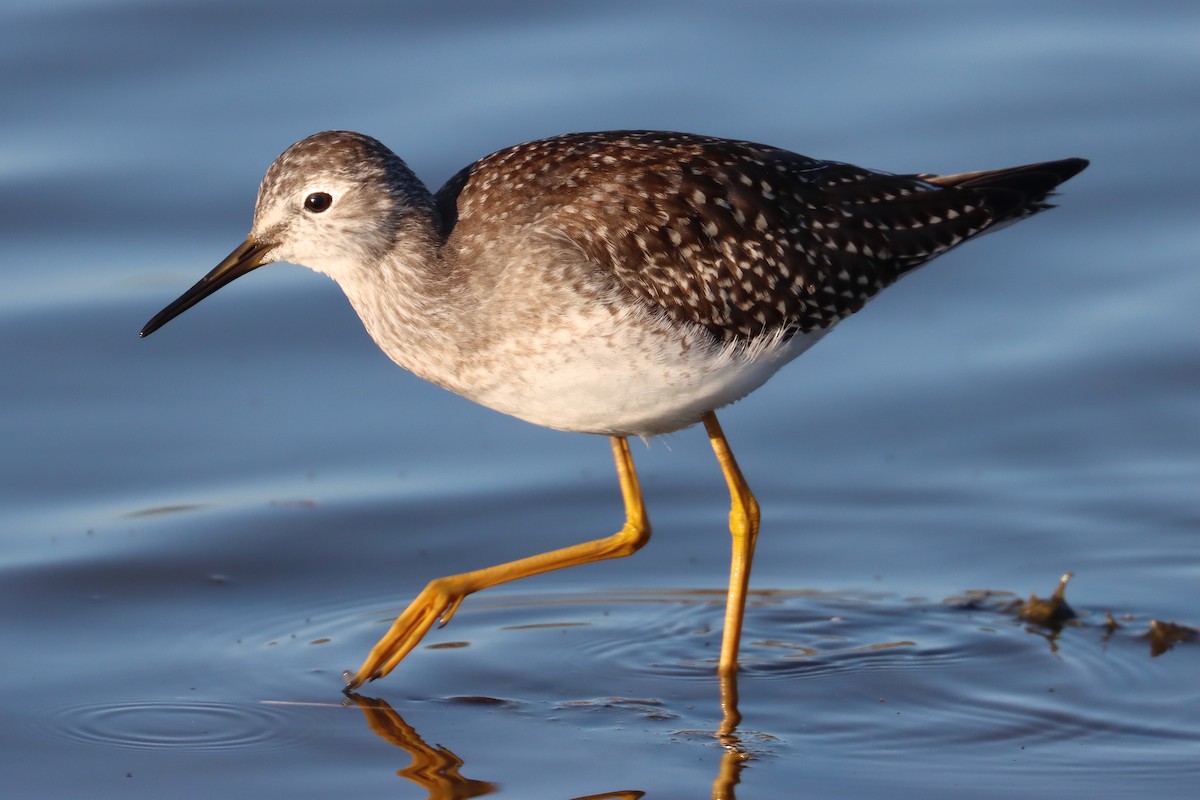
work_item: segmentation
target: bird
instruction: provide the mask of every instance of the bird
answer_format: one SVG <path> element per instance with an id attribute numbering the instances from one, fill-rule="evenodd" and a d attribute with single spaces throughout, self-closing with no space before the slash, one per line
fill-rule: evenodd
<path id="1" fill-rule="evenodd" d="M 625 511 L 623 527 L 607 537 L 430 581 L 376 644 L 357 673 L 346 673 L 346 692 L 390 673 L 434 625 L 448 623 L 468 594 L 544 572 L 631 555 L 648 541 L 651 528 L 629 445 L 631 436 L 645 439 L 702 423 L 729 490 L 732 552 L 718 675 L 736 675 L 749 578 L 760 522 L 760 507 L 731 450 L 715 412 L 750 394 L 885 287 L 964 242 L 1051 208 L 1046 198 L 1089 163 L 1070 158 L 977 172 L 895 174 L 836 161 L 815 159 L 759 143 L 676 132 L 630 130 L 564 134 L 504 148 L 464 167 L 433 194 L 400 157 L 374 137 L 347 131 L 322 131 L 292 144 L 270 165 L 259 187 L 250 234 L 223 261 L 143 326 L 143 338 L 232 281 L 272 262 L 291 262 L 325 274 L 339 285 L 374 341 L 393 361 L 419 377 L 494 410 L 546 427 L 609 437 Z"/>

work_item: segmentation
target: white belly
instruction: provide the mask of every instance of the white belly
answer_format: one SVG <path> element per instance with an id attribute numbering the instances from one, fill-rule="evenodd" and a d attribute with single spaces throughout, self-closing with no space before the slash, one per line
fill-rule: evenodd
<path id="1" fill-rule="evenodd" d="M 481 380 L 473 385 L 450 387 L 483 405 L 539 425 L 564 430 L 602 434 L 647 436 L 677 430 L 698 422 L 704 414 L 738 400 L 765 383 L 780 368 L 816 342 L 827 331 L 797 335 L 785 341 L 776 336 L 752 346 L 714 348 L 700 328 L 680 330 L 659 322 L 648 327 L 645 317 L 615 318 L 602 312 L 573 320 L 573 325 L 544 328 L 519 341 L 509 341 L 492 349 L 489 360 L 498 380 Z"/>

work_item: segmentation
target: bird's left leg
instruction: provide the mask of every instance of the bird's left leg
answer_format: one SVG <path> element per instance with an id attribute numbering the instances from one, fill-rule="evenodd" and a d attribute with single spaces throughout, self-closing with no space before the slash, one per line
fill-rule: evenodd
<path id="1" fill-rule="evenodd" d="M 492 586 L 551 571 L 613 558 L 628 556 L 643 546 L 649 539 L 650 527 L 628 443 L 624 437 L 613 436 L 611 440 L 618 477 L 626 512 L 626 521 L 622 528 L 611 536 L 498 565 L 437 579 L 431 582 L 396 620 L 391 628 L 375 646 L 358 672 L 352 676 L 347 674 L 346 692 L 352 691 L 366 682 L 386 675 L 413 649 L 437 621 L 444 625 L 451 618 L 467 595 Z"/>

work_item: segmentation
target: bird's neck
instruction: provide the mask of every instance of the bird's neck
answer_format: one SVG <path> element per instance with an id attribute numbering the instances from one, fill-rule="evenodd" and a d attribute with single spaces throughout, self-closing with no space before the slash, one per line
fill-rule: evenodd
<path id="1" fill-rule="evenodd" d="M 431 219 L 413 219 L 413 228 L 397 238 L 399 245 L 373 263 L 365 263 L 348 275 L 340 276 L 338 282 L 372 338 L 392 360 L 420 377 L 451 389 L 456 389 L 454 377 L 460 370 L 463 359 L 460 345 L 470 334 L 459 329 L 467 318 L 458 307 L 461 282 L 444 256 L 442 245 Z"/>

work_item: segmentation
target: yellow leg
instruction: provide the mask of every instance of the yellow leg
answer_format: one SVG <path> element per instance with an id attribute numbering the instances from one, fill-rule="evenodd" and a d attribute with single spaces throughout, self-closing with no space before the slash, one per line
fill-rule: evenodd
<path id="1" fill-rule="evenodd" d="M 611 536 L 478 570 L 437 579 L 431 582 L 396 620 L 389 631 L 374 647 L 356 675 L 348 679 L 346 691 L 352 691 L 368 680 L 374 680 L 388 674 L 420 641 L 438 619 L 445 626 L 467 595 L 492 586 L 551 571 L 602 560 L 627 556 L 641 548 L 650 538 L 650 528 L 627 440 L 622 437 L 611 437 L 617 471 L 626 511 L 626 520 L 622 529 Z"/>
<path id="2" fill-rule="evenodd" d="M 710 411 L 702 418 L 713 449 L 727 482 L 731 496 L 730 529 L 732 537 L 732 553 L 730 578 L 721 651 L 718 668 L 721 676 L 735 673 L 738 667 L 738 652 L 751 566 L 758 533 L 760 516 L 758 504 L 736 462 L 715 414 Z"/>

